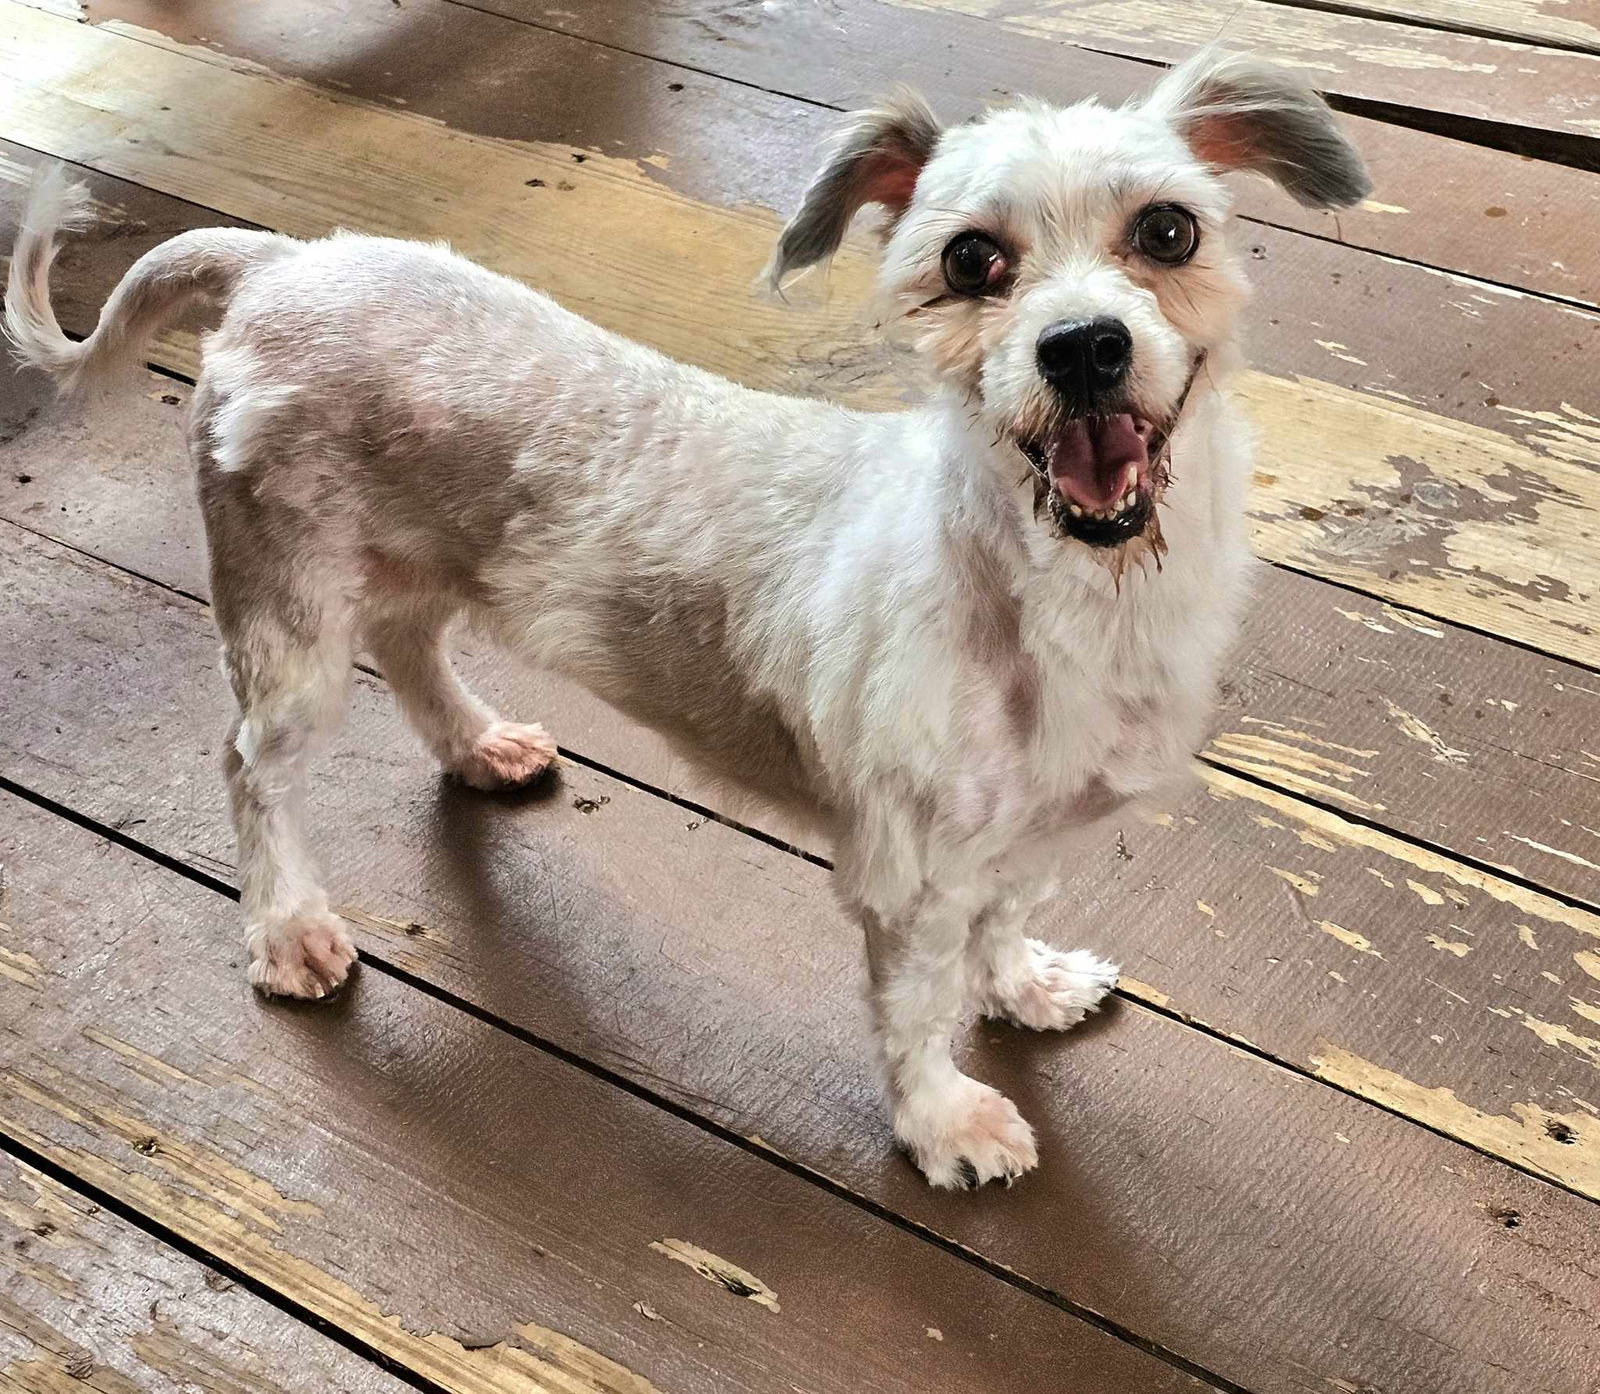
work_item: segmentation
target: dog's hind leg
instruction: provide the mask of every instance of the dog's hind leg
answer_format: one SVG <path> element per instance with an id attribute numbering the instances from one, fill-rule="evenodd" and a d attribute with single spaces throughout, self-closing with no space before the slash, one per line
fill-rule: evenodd
<path id="1" fill-rule="evenodd" d="M 306 839 L 304 799 L 307 762 L 343 717 L 350 679 L 351 643 L 344 597 L 333 588 L 310 594 L 302 574 L 291 588 L 287 572 L 274 568 L 265 576 L 254 565 L 248 579 L 220 577 L 215 589 L 227 671 L 240 711 L 228 736 L 224 765 L 238 847 L 240 888 L 252 982 L 267 994 L 307 998 L 323 997 L 343 982 L 357 954 L 342 921 L 332 913 Z"/>
<path id="2" fill-rule="evenodd" d="M 525 785 L 543 772 L 556 756 L 556 744 L 540 725 L 505 722 L 465 687 L 451 666 L 442 644 L 448 625 L 460 605 L 454 597 L 438 592 L 424 594 L 383 589 L 381 583 L 369 586 L 363 625 L 363 642 L 395 694 L 405 716 L 443 766 L 473 787 L 487 790 Z"/>
<path id="3" fill-rule="evenodd" d="M 1024 936 L 1024 928 L 1031 913 L 1055 888 L 1050 880 L 1038 880 L 1014 887 L 997 897 L 974 919 L 967 952 L 970 983 L 979 1008 L 987 1016 L 1001 1018 L 1031 1029 L 1067 1029 L 1096 1009 L 1117 982 L 1117 967 L 1084 950 L 1063 951 Z"/>

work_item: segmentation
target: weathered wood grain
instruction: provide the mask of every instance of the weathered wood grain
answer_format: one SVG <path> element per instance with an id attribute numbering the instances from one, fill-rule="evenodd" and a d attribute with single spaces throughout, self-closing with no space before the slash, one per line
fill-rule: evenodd
<path id="1" fill-rule="evenodd" d="M 1524 44 L 1544 44 L 1600 53 L 1600 16 L 1594 15 L 1592 0 L 1579 0 L 1556 7 L 1533 0 L 1354 0 L 1337 8 L 1348 15 L 1379 20 L 1417 21 L 1452 33 L 1505 38 Z M 576 12 L 526 0 L 502 0 L 500 12 L 552 28 L 563 23 L 583 27 L 584 32 L 610 43 L 617 35 L 604 21 L 614 20 L 617 4 L 591 3 Z M 733 35 L 713 28 L 715 18 L 722 17 L 729 30 L 752 24 L 751 6 L 725 2 L 700 5 L 698 11 L 680 4 L 669 8 L 657 3 L 646 10 L 664 11 L 665 20 L 695 16 L 703 34 L 724 39 Z M 116 0 L 28 0 L 35 5 L 70 17 L 96 20 L 112 12 Z M 1429 36 L 1395 24 L 1382 27 L 1394 46 L 1415 50 L 1416 61 L 1425 62 Z M 1057 7 L 1049 0 L 1032 0 L 1031 4 L 1010 0 L 1000 5 L 985 5 L 978 13 L 1011 15 L 1033 11 L 1047 14 Z M 181 17 L 179 23 L 218 22 L 223 5 L 213 2 L 185 7 L 199 12 L 193 17 Z M 837 27 L 858 16 L 835 0 L 826 11 Z M 1334 7 L 1302 4 L 1300 0 L 1267 0 L 1267 4 L 1288 4 L 1311 9 Z M 762 9 L 803 11 L 819 7 L 807 5 L 768 6 Z M 631 31 L 624 31 L 623 42 L 637 36 Z"/>
<path id="2" fill-rule="evenodd" d="M 1538 0 L 1358 0 L 1338 7 L 1341 11 L 1381 19 L 1392 19 L 1460 33 L 1504 38 L 1519 42 L 1573 48 L 1587 52 L 1600 52 L 1600 19 L 1591 0 L 1554 5 Z M 1414 41 L 1420 46 L 1427 44 L 1425 35 L 1417 35 Z M 1275 3 L 1301 4 L 1303 0 L 1271 0 Z"/>
<path id="3" fill-rule="evenodd" d="M 200 1263 L 173 1250 L 25 1163 L 0 1152 L 0 1390 L 56 1394 L 78 1389 L 106 1394 L 188 1394 L 199 1389 L 211 1394 L 403 1394 L 406 1384 Z M 159 1072 L 159 1063 L 125 1055 L 131 1066 Z"/>
<path id="4" fill-rule="evenodd" d="M 0 840 L 8 870 L 0 948 L 0 1131 L 441 1387 L 476 1394 L 721 1394 L 725 1391 L 1033 1390 L 1041 1367 L 1065 1390 L 1113 1394 L 1135 1387 L 1175 1394 L 1200 1382 L 818 1188 L 378 972 L 364 973 L 329 1011 L 265 1006 L 241 986 L 229 901 L 14 798 L 0 795 Z M 652 1248 L 675 1241 L 708 1251 L 709 1277 Z"/>
<path id="5" fill-rule="evenodd" d="M 1200 0 L 1178 5 L 1142 0 L 837 0 L 827 5 L 750 3 L 746 0 L 598 0 L 576 7 L 553 0 L 475 0 L 480 6 L 635 51 L 732 74 L 751 50 L 769 55 L 764 85 L 795 92 L 782 78 L 783 63 L 805 64 L 808 46 L 828 29 L 848 32 L 862 55 L 839 70 L 838 81 L 847 82 L 861 66 L 874 67 L 883 51 L 919 50 L 955 68 L 968 61 L 969 49 L 948 37 L 959 30 L 925 26 L 894 10 L 985 21 L 1023 36 L 1146 61 L 1171 62 L 1212 41 L 1255 50 L 1304 71 L 1317 86 L 1340 96 L 1585 137 L 1600 133 L 1600 116 L 1593 104 L 1600 62 L 1592 55 L 1426 30 L 1321 8 L 1300 8 L 1259 0 Z"/>
<path id="6" fill-rule="evenodd" d="M 1179 7 L 1143 0 L 889 0 L 913 9 L 949 10 L 1004 22 L 1026 33 L 1139 58 L 1171 62 L 1213 41 L 1258 51 L 1307 72 L 1322 89 L 1342 96 L 1582 137 L 1600 135 L 1600 117 L 1592 98 L 1600 86 L 1600 57 L 1484 38 L 1421 30 L 1355 15 L 1278 4 L 1268 0 L 1195 0 Z"/>
<path id="7" fill-rule="evenodd" d="M 970 16 L 932 12 L 914 17 L 885 5 L 767 5 L 719 28 L 674 7 L 636 37 L 663 57 L 648 59 L 609 45 L 634 30 L 615 3 L 591 3 L 547 16 L 587 39 L 441 0 L 337 0 L 276 0 L 271 6 L 210 4 L 177 8 L 158 0 L 95 0 L 89 16 L 263 64 L 279 73 L 437 118 L 458 130 L 634 159 L 642 172 L 703 201 L 792 210 L 838 107 L 861 103 L 896 81 L 920 84 L 947 118 L 958 120 L 1015 91 L 1071 103 L 1093 93 L 1118 102 L 1144 93 L 1159 75 L 1146 63 L 1057 44 Z M 1362 206 L 1336 214 L 1306 210 L 1262 180 L 1235 181 L 1243 216 L 1521 288 L 1592 303 L 1600 296 L 1600 249 L 1588 232 L 1600 215 L 1600 176 L 1358 116 L 1344 122 L 1371 167 L 1376 193 Z M 537 94 L 537 100 L 507 102 L 506 92 Z M 659 8 L 623 0 L 631 14 Z M 748 82 L 806 99 L 798 104 Z"/>
<path id="8" fill-rule="evenodd" d="M 595 156 L 576 166 L 568 150 L 493 142 L 223 65 L 9 5 L 1 9 L 0 68 L 17 79 L 0 104 L 0 129 L 59 153 L 290 232 L 320 232 L 341 221 L 408 235 L 449 235 L 469 254 L 545 287 L 598 320 L 688 359 L 766 387 L 828 392 L 864 404 L 893 404 L 901 395 L 884 350 L 853 319 L 870 267 L 863 255 L 842 256 L 833 273 L 834 302 L 793 320 L 747 295 L 772 230 L 766 214 L 698 205 L 640 175 L 632 163 Z M 1240 387 L 1265 429 L 1258 537 L 1265 554 L 1330 573 L 1385 597 L 1590 663 L 1600 662 L 1592 601 L 1600 587 L 1589 537 L 1597 514 L 1594 427 L 1563 389 L 1584 360 L 1559 354 L 1532 380 L 1502 350 L 1507 323 L 1526 341 L 1588 344 L 1600 338 L 1600 317 L 1479 287 L 1444 285 L 1452 300 L 1429 311 L 1438 287 L 1416 308 L 1415 325 L 1453 333 L 1430 341 L 1418 375 L 1425 383 L 1464 362 L 1452 389 L 1428 394 L 1459 406 L 1461 421 L 1397 398 L 1380 372 L 1371 391 L 1281 374 L 1309 354 L 1375 375 L 1370 357 L 1346 349 L 1374 335 L 1365 302 L 1403 272 L 1435 280 L 1433 273 L 1364 260 L 1344 269 L 1311 266 L 1295 283 L 1301 299 L 1337 287 L 1327 341 L 1287 335 L 1297 357 L 1243 378 Z M 528 176 L 572 185 L 527 225 Z M 1494 362 L 1471 327 L 1492 316 L 1497 329 Z M 204 76 L 205 107 L 184 108 L 181 90 Z M 119 83 L 109 98 L 96 72 L 116 58 Z M 597 228 L 605 229 L 605 257 L 568 255 L 571 247 L 594 247 Z M 1474 404 L 1462 385 L 1509 383 Z M 1414 343 L 1388 350 L 1417 363 Z"/>
<path id="9" fill-rule="evenodd" d="M 1358 0 L 1345 8 L 1354 13 L 1424 23 L 1447 30 L 1496 36 L 1523 42 L 1551 44 L 1600 53 L 1600 16 L 1591 0 L 1552 6 L 1542 0 Z M 1418 47 L 1426 45 L 1426 37 L 1416 36 Z"/>
<path id="10" fill-rule="evenodd" d="M 1562 44 L 1600 52 L 1600 17 L 1591 0 L 1583 0 L 1562 6 L 1552 6 L 1540 0 L 1362 0 L 1356 8 L 1406 19 L 1417 19 L 1436 23 L 1444 27 L 1499 35 L 1523 41 Z"/>
<path id="11" fill-rule="evenodd" d="M 414 753 L 381 691 L 361 682 L 351 725 L 316 782 L 317 841 L 365 948 L 506 1021 L 615 1070 L 1242 1385 L 1262 1392 L 1337 1381 L 1438 1393 L 1539 1387 L 1588 1394 L 1570 1372 L 1600 1356 L 1588 1310 L 1600 1299 L 1588 1255 L 1600 1236 L 1600 1210 L 1362 1103 L 1127 1002 L 1065 1041 L 986 1030 L 971 1041 L 975 1069 L 1013 1093 L 1043 1131 L 1046 1167 L 1013 1191 L 967 1198 L 932 1193 L 889 1149 L 855 1001 L 859 949 L 818 868 L 575 764 L 543 798 L 489 801 L 445 789 Z M 230 852 L 212 772 L 224 713 L 213 638 L 199 607 L 45 542 L 12 535 L 0 643 L 26 659 L 1 675 L 0 771 L 170 854 L 226 877 Z M 1295 908 L 1292 887 L 1270 874 L 1282 900 L 1225 863 L 1214 917 L 1179 918 L 1178 895 L 1192 895 L 1191 864 L 1132 833 L 1130 863 L 1109 852 L 1085 870 L 1069 942 L 1113 945 L 1154 920 L 1224 954 L 1258 922 L 1282 951 L 1333 939 Z M 1278 998 L 1332 1026 L 1317 1063 L 1361 1088 L 1362 1033 L 1386 1014 L 1358 1011 L 1366 985 L 1315 988 L 1287 956 L 1281 978 L 1265 978 L 1257 951 L 1234 971 L 1210 961 L 1203 974 L 1227 995 L 1248 987 L 1236 1021 Z M 1474 1139 L 1577 1187 L 1594 1188 L 1596 1119 L 1573 1101 L 1550 1113 L 1520 1103 L 1503 1118 L 1482 1111 Z M 1341 854 L 1351 881 L 1368 882 L 1356 851 L 1316 854 L 1279 806 L 1224 794 L 1194 844 L 1215 877 L 1219 852 L 1266 815 L 1285 826 L 1272 862 L 1297 877 L 1326 870 L 1319 894 L 1337 904 Z M 1520 1058 L 1521 1023 L 1463 1007 L 1457 1049 L 1438 1053 L 1438 1069 L 1482 1062 L 1480 1014 Z M 1527 1253 L 1507 1250 L 1499 1211 L 1540 1212 L 1537 1286 L 1560 1295 L 1554 1308 L 1523 1287 Z M 1563 927 L 1520 904 L 1553 962 L 1595 942 L 1582 924 Z M 1496 898 L 1474 885 L 1453 913 L 1486 940 Z M 1442 902 L 1461 887 L 1432 869 L 1410 870 Z M 1383 952 L 1402 955 L 1414 926 L 1395 923 Z M 1437 1113 L 1454 1103 L 1448 1091 L 1416 1090 Z M 205 968 L 238 960 L 224 940 Z M 1554 1055 L 1537 1068 L 1546 1079 L 1568 1067 Z M 1326 844 L 1341 833 L 1320 822 L 1309 830 Z"/>

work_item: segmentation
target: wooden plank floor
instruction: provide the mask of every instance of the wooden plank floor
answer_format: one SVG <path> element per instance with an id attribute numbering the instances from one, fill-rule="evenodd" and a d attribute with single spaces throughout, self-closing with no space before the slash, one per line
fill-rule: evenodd
<path id="1" fill-rule="evenodd" d="M 1127 970 L 1111 1009 L 1064 1040 L 979 1031 L 969 1051 L 1040 1127 L 1044 1166 L 1012 1191 L 932 1194 L 889 1145 L 864 1047 L 858 946 L 832 904 L 823 857 L 773 820 L 738 823 L 663 744 L 549 675 L 518 673 L 462 637 L 460 659 L 498 705 L 551 723 L 566 753 L 559 782 L 531 797 L 486 800 L 443 785 L 403 729 L 378 675 L 360 674 L 351 721 L 312 785 L 319 846 L 365 965 L 349 993 L 319 1009 L 262 1004 L 243 986 L 217 750 L 226 721 L 203 550 L 179 433 L 196 345 L 163 341 L 141 392 L 63 407 L 34 375 L 8 374 L 0 403 L 0 1390 L 664 1391 L 1227 1391 L 1231 1394 L 1598 1394 L 1600 1377 L 1600 261 L 1600 11 L 1513 0 L 1154 4 L 1139 0 L 256 0 L 0 0 L 0 240 L 39 161 L 74 161 L 104 216 L 61 260 L 61 320 L 80 334 L 137 252 L 181 229 L 227 222 L 314 236 L 340 225 L 451 242 L 615 329 L 752 384 L 892 406 L 904 379 L 859 322 L 870 253 L 852 243 L 819 303 L 783 310 L 749 288 L 836 112 L 896 80 L 913 80 L 952 118 L 1009 93 L 1124 98 L 1197 42 L 1220 35 L 1300 65 L 1339 102 L 1378 179 L 1372 199 L 1342 216 L 1305 213 L 1259 184 L 1239 187 L 1258 291 L 1243 396 L 1263 436 L 1252 524 L 1267 566 L 1194 796 L 1104 848 L 1042 932 L 1116 956 Z"/>

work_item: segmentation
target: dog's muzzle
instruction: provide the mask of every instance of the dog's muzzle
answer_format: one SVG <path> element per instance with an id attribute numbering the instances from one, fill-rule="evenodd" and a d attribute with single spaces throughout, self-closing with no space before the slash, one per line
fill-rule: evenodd
<path id="1" fill-rule="evenodd" d="M 1016 442 L 1036 475 L 1036 511 L 1047 506 L 1059 531 L 1094 548 L 1116 547 L 1145 533 L 1153 524 L 1157 505 L 1169 481 L 1167 458 L 1170 442 L 1206 354 L 1197 354 L 1174 406 L 1163 425 L 1131 412 L 1084 410 L 1061 416 L 1040 434 Z M 1078 334 L 1069 370 L 1081 384 L 1090 381 L 1097 371 L 1104 386 L 1083 394 L 1091 402 L 1121 384 L 1127 361 L 1114 373 L 1105 367 L 1117 354 L 1095 346 L 1094 328 L 1107 322 L 1091 321 L 1088 326 L 1071 326 Z M 1061 326 L 1052 326 L 1041 338 L 1041 353 Z"/>

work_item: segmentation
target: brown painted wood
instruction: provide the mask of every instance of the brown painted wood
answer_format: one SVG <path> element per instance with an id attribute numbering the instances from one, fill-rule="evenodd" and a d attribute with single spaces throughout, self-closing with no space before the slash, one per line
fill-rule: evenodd
<path id="1" fill-rule="evenodd" d="M 1559 892 L 1600 906 L 1600 838 L 1580 811 L 1594 803 L 1600 767 L 1572 733 L 1593 729 L 1600 718 L 1600 683 L 1582 669 L 1508 649 L 1488 639 L 1275 569 L 1262 573 L 1248 631 L 1228 687 L 1220 738 L 1210 753 L 1220 762 L 1466 857 L 1513 871 Z M 12 474 L 0 477 L 0 504 L 6 515 L 193 594 L 206 594 L 205 563 L 174 413 L 187 394 L 182 385 L 151 381 L 152 405 L 128 414 L 120 406 L 87 417 L 71 410 L 54 413 L 50 431 L 19 433 L 48 395 L 37 377 L 24 376 L 0 396 L 0 440 L 11 435 Z M 91 186 L 111 215 L 110 234 L 73 242 L 63 256 L 58 282 L 64 323 L 85 329 L 131 257 L 182 226 L 205 223 L 207 213 L 117 181 L 94 177 Z M 561 733 L 570 746 L 658 787 L 697 799 L 715 799 L 658 745 L 581 695 L 557 687 L 548 702 L 567 716 Z M 1346 530 L 1363 523 L 1341 513 L 1326 525 Z M 21 172 L 29 161 L 13 146 L 7 159 Z M 1461 397 L 1448 371 L 1437 378 Z M 1362 351 L 1382 352 L 1376 336 Z M 0 202 L 0 236 L 8 219 Z M 1331 332 L 1305 324 L 1306 334 Z"/>
<path id="2" fill-rule="evenodd" d="M 1600 51 L 1600 12 L 1591 0 L 1555 7 L 1538 0 L 1359 0 L 1341 7 L 1349 12 L 1378 18 L 1417 22 L 1449 31 L 1503 37 L 1523 42 L 1575 48 L 1591 52 Z M 1302 4 L 1303 0 L 1274 0 L 1278 3 Z"/>
<path id="3" fill-rule="evenodd" d="M 747 4 L 740 0 L 645 1 L 606 0 L 573 7 L 554 0 L 489 0 L 481 7 L 628 49 L 795 92 L 793 72 L 802 65 L 818 69 L 847 48 L 859 56 L 836 67 L 834 81 L 843 85 L 866 67 L 875 72 L 879 55 L 912 46 L 952 66 L 968 62 L 973 51 L 956 19 L 978 19 L 1033 40 L 1155 62 L 1171 62 L 1218 40 L 1302 66 L 1323 89 L 1343 97 L 1583 137 L 1595 135 L 1593 98 L 1600 66 L 1595 56 L 1412 28 L 1368 18 L 1250 0 L 1196 0 L 1177 7 L 1148 0 L 910 0 L 837 0 L 828 6 Z M 930 13 L 951 21 L 947 28 L 921 24 Z"/>
<path id="4" fill-rule="evenodd" d="M 1394 19 L 1452 32 L 1510 39 L 1519 42 L 1564 47 L 1589 52 L 1600 51 L 1600 17 L 1591 0 L 1577 0 L 1576 4 L 1556 8 L 1536 0 L 1356 0 L 1340 9 L 1379 19 Z M 1298 6 L 1305 0 L 1271 0 Z"/>
<path id="5" fill-rule="evenodd" d="M 895 405 L 904 395 L 886 348 L 863 332 L 856 298 L 869 276 L 870 259 L 857 248 L 835 261 L 833 303 L 801 316 L 751 301 L 748 280 L 771 246 L 769 215 L 702 205 L 639 174 L 636 164 L 596 155 L 579 167 L 565 147 L 491 141 L 450 131 L 422 118 L 328 97 L 239 68 L 241 60 L 166 48 L 8 5 L 1 57 L 15 80 L 1 110 L 17 131 L 65 153 L 305 235 L 345 222 L 406 235 L 449 235 L 471 255 L 546 288 L 604 324 L 755 385 L 832 394 L 860 405 Z M 1353 264 L 1294 279 L 1295 293 L 1327 299 L 1330 319 L 1300 324 L 1279 362 L 1267 351 L 1238 385 L 1267 437 L 1256 533 L 1264 553 L 1398 602 L 1600 667 L 1593 603 L 1600 586 L 1590 545 L 1600 504 L 1593 424 L 1564 389 L 1583 376 L 1575 367 L 1600 317 L 1471 285 L 1441 284 L 1439 275 L 1346 252 Z M 1415 299 L 1414 325 L 1440 332 L 1401 345 L 1417 368 L 1387 368 L 1359 391 L 1340 385 L 1349 363 L 1371 374 L 1374 363 L 1336 334 Z M 166 101 L 203 77 L 208 103 L 191 110 Z M 115 58 L 122 79 L 109 110 L 97 72 Z M 1308 357 L 1336 365 L 1305 376 L 1295 365 Z M 1462 421 L 1428 408 L 1459 399 Z M 530 198 L 546 221 L 524 224 Z M 1486 391 L 1475 406 L 1461 384 Z M 552 178 L 566 198 L 545 199 Z M 1530 383 L 1525 363 L 1546 365 Z"/>
<path id="6" fill-rule="evenodd" d="M 815 162 L 817 147 L 837 120 L 832 109 L 858 103 L 898 80 L 920 85 L 952 121 L 1019 91 L 1069 103 L 1094 93 L 1119 102 L 1145 91 L 1158 75 L 1145 63 L 1055 44 L 971 16 L 907 12 L 880 5 L 746 7 L 741 24 L 722 24 L 674 5 L 647 32 L 649 59 L 624 51 L 632 30 L 611 4 L 532 8 L 536 21 L 567 27 L 583 38 L 440 0 L 338 0 L 274 0 L 273 5 L 169 4 L 162 0 L 93 0 L 91 19 L 129 25 L 266 64 L 278 72 L 438 118 L 455 128 L 501 138 L 551 142 L 637 160 L 641 169 L 704 201 L 791 210 Z M 1348 129 L 1371 166 L 1376 193 L 1364 206 L 1335 215 L 1305 210 L 1261 180 L 1237 181 L 1245 217 L 1523 288 L 1592 303 L 1600 296 L 1600 247 L 1588 232 L 1600 218 L 1600 174 L 1547 164 L 1375 120 L 1347 116 Z M 762 90 L 765 86 L 806 99 L 801 105 Z"/>
<path id="7" fill-rule="evenodd" d="M 408 1387 L 386 1371 L 246 1291 L 230 1279 L 171 1248 L 25 1163 L 0 1152 L 0 1390 L 60 1394 L 72 1390 L 110 1394 L 188 1394 L 196 1389 L 221 1394 L 401 1394 Z M 125 1055 L 131 1068 L 158 1069 Z"/>
<path id="8" fill-rule="evenodd" d="M 447 789 L 415 754 L 382 692 L 361 682 L 351 723 L 315 784 L 318 843 L 365 949 L 526 1030 L 615 1070 L 1254 1391 L 1353 1384 L 1443 1394 L 1537 1388 L 1579 1394 L 1600 1346 L 1591 1315 L 1600 1296 L 1588 1257 L 1600 1240 L 1600 1209 L 1367 1105 L 1125 1001 L 1067 1040 L 988 1029 L 973 1039 L 974 1068 L 1012 1093 L 1041 1128 L 1045 1167 L 1017 1189 L 964 1197 L 931 1192 L 890 1149 L 871 1076 L 856 997 L 859 949 L 818 868 L 575 764 L 542 797 L 489 801 Z M 230 852 L 213 773 L 224 711 L 213 636 L 199 607 L 41 540 L 10 532 L 0 642 L 16 657 L 3 673 L 0 770 L 166 852 L 226 876 Z M 1279 948 L 1330 939 L 1306 923 L 1288 885 L 1265 895 L 1220 854 L 1255 825 L 1235 796 L 1194 836 L 1220 913 L 1187 931 L 1197 947 L 1225 954 L 1249 929 L 1251 905 Z M 1083 884 L 1071 941 L 1107 945 L 1149 920 L 1178 924 L 1174 893 L 1192 894 L 1192 863 L 1134 837 L 1132 863 L 1105 856 L 1113 877 Z M 1359 1010 L 1362 985 L 1302 993 L 1298 968 L 1268 976 L 1253 952 L 1241 976 L 1209 960 L 1203 976 L 1241 997 L 1241 1021 L 1277 1000 L 1336 1032 L 1323 1054 L 1346 1072 L 1367 1023 L 1391 1014 Z M 1570 1143 L 1528 1143 L 1522 1164 L 1594 1167 L 1595 1120 L 1573 1105 Z M 73 951 L 109 965 L 156 950 L 102 922 Z M 180 942 L 187 974 L 239 972 L 231 936 L 209 949 Z M 1451 1059 L 1479 1061 L 1476 1014 L 1462 1011 Z M 498 1072 L 472 1094 L 543 1098 L 549 1085 L 514 1086 Z M 1304 875 L 1310 853 L 1289 829 L 1273 860 Z M 1485 898 L 1473 896 L 1469 927 L 1487 930 Z M 1332 853 L 1320 894 L 1337 905 Z M 594 1105 L 550 1101 L 550 1117 Z M 385 1034 L 377 1053 L 403 1050 Z M 208 979 L 206 998 L 230 996 Z"/>
<path id="9" fill-rule="evenodd" d="M 1036 1390 L 1040 1368 L 1058 1389 L 1105 1394 L 1202 1389 L 1200 1382 L 797 1177 L 376 971 L 365 971 L 329 1011 L 263 1005 L 242 986 L 229 901 L 12 797 L 0 795 L 0 839 L 8 869 L 0 979 L 0 1131 L 444 1388 L 481 1394 L 692 1394 L 696 1391 Z M 697 1245 L 734 1285 L 743 1269 L 747 1296 L 651 1247 Z"/>

